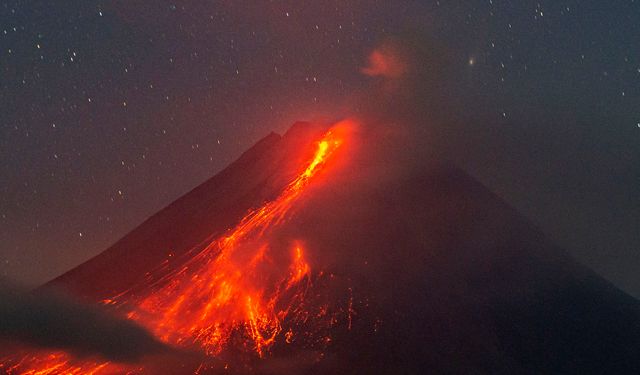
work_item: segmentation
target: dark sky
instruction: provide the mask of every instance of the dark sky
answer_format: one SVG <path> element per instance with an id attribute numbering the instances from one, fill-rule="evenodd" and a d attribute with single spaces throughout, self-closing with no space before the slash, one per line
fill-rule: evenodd
<path id="1" fill-rule="evenodd" d="M 368 53 L 387 37 L 415 36 L 414 42 L 427 38 L 445 46 L 455 74 L 447 78 L 460 105 L 457 117 L 462 125 L 451 127 L 450 157 L 539 225 L 543 231 L 585 263 L 636 296 L 640 296 L 640 122 L 640 0 L 459 1 L 93 1 L 2 1 L 0 8 L 0 274 L 30 285 L 41 283 L 95 255 L 158 210 L 220 170 L 269 131 L 284 132 L 295 120 L 336 119 L 352 110 L 347 106 L 356 91 L 361 93 L 371 79 L 359 73 Z"/>

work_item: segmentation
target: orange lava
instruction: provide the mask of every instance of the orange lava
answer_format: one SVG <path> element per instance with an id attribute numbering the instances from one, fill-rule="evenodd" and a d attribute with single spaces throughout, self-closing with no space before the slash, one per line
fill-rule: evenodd
<path id="1" fill-rule="evenodd" d="M 162 341 L 180 348 L 196 349 L 213 357 L 241 341 L 244 350 L 260 358 L 266 355 L 277 340 L 290 344 L 299 332 L 290 327 L 283 328 L 283 322 L 293 314 L 305 314 L 302 302 L 311 281 L 311 267 L 306 258 L 304 245 L 298 241 L 290 242 L 290 262 L 282 262 L 277 254 L 272 254 L 272 245 L 269 241 L 269 231 L 283 221 L 310 182 L 326 167 L 328 161 L 344 141 L 338 127 L 334 127 L 317 142 L 315 154 L 276 199 L 250 212 L 232 229 L 204 246 L 180 268 L 160 277 L 150 285 L 146 285 L 104 301 L 125 313 L 127 317 L 141 324 Z M 62 352 L 29 355 L 19 359 L 4 359 L 0 369 L 11 374 L 100 374 L 144 372 L 142 368 L 95 360 L 78 360 Z"/>

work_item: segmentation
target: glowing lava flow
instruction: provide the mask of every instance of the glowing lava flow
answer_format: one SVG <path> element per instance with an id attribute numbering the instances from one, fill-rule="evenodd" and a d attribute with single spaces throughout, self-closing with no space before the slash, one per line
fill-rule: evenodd
<path id="1" fill-rule="evenodd" d="M 309 271 L 302 248 L 298 245 L 294 251 L 292 264 L 294 269 L 279 270 L 277 265 L 270 264 L 268 256 L 269 244 L 263 241 L 266 230 L 281 220 L 315 174 L 342 142 L 329 131 L 318 144 L 314 158 L 297 178 L 289 184 L 277 199 L 248 214 L 233 231 L 222 238 L 212 242 L 174 274 L 168 276 L 159 282 L 164 286 L 140 302 L 139 308 L 130 313 L 129 317 L 144 324 L 164 341 L 181 345 L 197 343 L 209 354 L 217 354 L 224 348 L 234 331 L 244 328 L 245 333 L 253 342 L 255 350 L 261 357 L 281 330 L 280 322 L 287 315 L 291 302 L 296 300 L 295 295 L 289 296 L 283 302 L 282 297 L 293 285 L 301 282 Z"/>
<path id="2" fill-rule="evenodd" d="M 242 349 L 260 357 L 264 356 L 279 337 L 289 343 L 296 334 L 290 327 L 282 334 L 284 321 L 292 314 L 301 312 L 304 295 L 309 285 L 311 268 L 306 260 L 303 245 L 298 242 L 292 243 L 289 264 L 273 259 L 279 255 L 270 253 L 271 247 L 268 237 L 268 231 L 283 220 L 312 178 L 318 174 L 343 141 L 334 130 L 330 130 L 318 141 L 315 153 L 306 166 L 287 186 L 277 198 L 250 212 L 232 230 L 201 248 L 197 254 L 178 269 L 161 277 L 151 285 L 142 286 L 108 301 L 125 311 L 127 317 L 143 325 L 162 341 L 183 348 L 201 348 L 209 357 L 219 354 L 229 346 L 240 342 Z M 116 364 L 87 361 L 77 363 L 64 353 L 49 353 L 44 355 L 32 355 L 0 368 L 10 373 L 33 374 L 102 374 L 126 371 Z M 136 373 L 141 369 L 130 371 Z"/>

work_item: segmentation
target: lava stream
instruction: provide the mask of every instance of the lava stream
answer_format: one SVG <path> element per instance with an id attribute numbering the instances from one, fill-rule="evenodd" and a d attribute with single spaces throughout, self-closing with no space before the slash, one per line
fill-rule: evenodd
<path id="1" fill-rule="evenodd" d="M 126 316 L 144 326 L 159 339 L 173 346 L 185 348 L 199 348 L 210 356 L 216 356 L 239 339 L 246 350 L 261 358 L 265 355 L 279 337 L 289 343 L 297 333 L 290 326 L 283 335 L 283 321 L 292 314 L 304 314 L 305 318 L 311 315 L 302 306 L 304 296 L 310 282 L 311 269 L 305 257 L 304 246 L 299 242 L 292 242 L 289 265 L 274 264 L 270 256 L 269 230 L 281 223 L 310 182 L 323 168 L 344 140 L 339 134 L 339 127 L 334 127 L 317 142 L 315 153 L 298 175 L 289 183 L 277 198 L 250 212 L 231 231 L 200 248 L 195 255 L 180 268 L 158 278 L 150 285 L 144 285 L 107 301 L 124 312 Z M 63 351 L 24 356 L 20 359 L 3 359 L 0 368 L 11 374 L 85 374 L 136 373 L 142 370 L 115 363 L 90 361 L 78 361 Z"/>

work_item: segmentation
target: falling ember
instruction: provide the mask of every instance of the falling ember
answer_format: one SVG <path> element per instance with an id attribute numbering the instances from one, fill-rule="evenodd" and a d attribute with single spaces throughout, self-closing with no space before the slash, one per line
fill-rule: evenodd
<path id="1" fill-rule="evenodd" d="M 281 265 L 274 263 L 270 253 L 273 249 L 269 239 L 269 231 L 283 221 L 310 182 L 324 167 L 344 141 L 335 126 L 317 142 L 315 153 L 277 198 L 250 212 L 231 231 L 192 251 L 195 255 L 181 267 L 157 278 L 151 285 L 142 285 L 104 302 L 122 311 L 129 318 L 144 326 L 159 339 L 173 346 L 192 349 L 197 348 L 210 356 L 216 356 L 239 340 L 247 351 L 258 357 L 266 356 L 276 341 L 291 343 L 297 335 L 294 327 L 285 327 L 286 322 L 296 319 L 296 314 L 303 315 L 302 321 L 309 316 L 326 317 L 326 305 L 320 313 L 304 312 L 304 298 L 311 281 L 311 267 L 305 257 L 305 246 L 299 241 L 291 242 L 290 264 Z M 78 374 L 105 374 L 121 372 L 139 373 L 140 369 L 125 369 L 125 365 L 106 362 L 76 361 L 64 352 L 26 356 L 18 361 L 3 359 L 0 368 L 11 374 L 55 374 L 59 373 Z"/>

